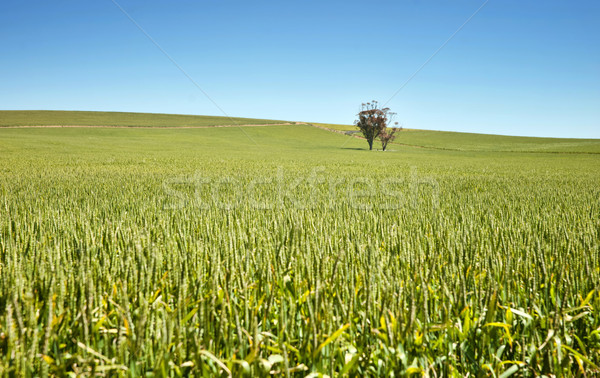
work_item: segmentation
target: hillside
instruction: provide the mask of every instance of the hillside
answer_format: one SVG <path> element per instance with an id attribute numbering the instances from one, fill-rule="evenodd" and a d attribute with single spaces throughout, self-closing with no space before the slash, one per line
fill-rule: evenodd
<path id="1" fill-rule="evenodd" d="M 541 152 L 564 153 L 600 153 L 600 139 L 552 138 L 526 137 L 471 133 L 426 130 L 404 129 L 398 135 L 394 144 L 415 147 L 462 151 L 486 151 L 509 152 Z M 342 132 L 357 131 L 357 127 L 350 125 L 343 125 L 314 123 L 315 126 Z"/>
<path id="2" fill-rule="evenodd" d="M 260 119 L 211 116 L 184 115 L 151 113 L 111 112 L 79 111 L 53 111 L 0 111 L 0 127 L 19 126 L 112 126 L 135 127 L 202 127 L 241 124 L 242 125 L 275 124 L 286 123 L 284 121 Z"/>
<path id="3" fill-rule="evenodd" d="M 192 128 L 243 125 L 283 125 L 291 122 L 278 120 L 243 118 L 233 118 L 214 116 L 182 115 L 170 114 L 115 112 L 64 111 L 0 111 L 0 127 L 41 126 L 96 126 L 119 127 Z M 486 152 L 529 152 L 552 153 L 587 153 L 600 154 L 600 139 L 543 138 L 507 136 L 499 135 L 453 132 L 409 129 L 404 129 L 398 136 L 390 149 L 398 149 L 402 146 L 408 147 L 457 151 Z M 314 126 L 340 132 L 357 131 L 353 125 L 344 125 L 313 123 Z"/>

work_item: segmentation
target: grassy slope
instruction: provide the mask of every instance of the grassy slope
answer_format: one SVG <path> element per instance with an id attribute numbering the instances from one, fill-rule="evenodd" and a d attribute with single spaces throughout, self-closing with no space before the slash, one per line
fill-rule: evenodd
<path id="1" fill-rule="evenodd" d="M 0 111 L 0 127 L 11 126 L 36 126 L 53 125 L 102 126 L 153 127 L 201 127 L 238 124 L 248 125 L 257 124 L 278 124 L 286 121 L 244 118 L 229 118 L 225 117 L 138 113 L 65 111 Z M 406 129 L 400 133 L 395 142 L 398 145 L 450 150 L 471 151 L 535 152 L 563 152 L 600 153 L 600 140 L 592 139 L 542 138 L 520 137 L 422 130 Z M 353 126 L 349 125 L 325 124 L 315 123 L 314 125 L 340 131 L 352 131 L 357 129 Z"/>
<path id="2" fill-rule="evenodd" d="M 245 127 L 190 129 L 178 129 L 66 128 L 13 128 L 0 130 L 0 152 L 4 161 L 2 165 L 5 170 L 11 170 L 11 163 L 6 160 L 23 159 L 32 161 L 49 159 L 50 163 L 63 160 L 84 161 L 91 160 L 94 164 L 99 161 L 126 162 L 148 159 L 155 160 L 157 167 L 169 167 L 168 161 L 188 160 L 202 164 L 205 160 L 225 162 L 263 161 L 265 165 L 293 164 L 304 160 L 306 166 L 333 164 L 351 168 L 359 162 L 361 166 L 372 164 L 389 164 L 392 170 L 402 166 L 404 170 L 415 166 L 444 175 L 456 169 L 497 174 L 508 173 L 524 169 L 528 171 L 553 167 L 559 172 L 589 172 L 590 166 L 600 162 L 596 154 L 569 154 L 567 159 L 563 154 L 532 153 L 483 151 L 456 151 L 395 145 L 389 152 L 367 151 L 363 140 L 322 130 L 306 125 L 287 125 L 264 128 Z"/>
<path id="3" fill-rule="evenodd" d="M 285 121 L 244 118 L 235 118 L 211 116 L 179 115 L 144 113 L 106 112 L 72 111 L 0 111 L 0 127 L 11 126 L 54 126 L 58 125 L 97 126 L 159 127 L 208 126 L 239 124 L 273 124 L 282 123 Z"/>
<path id="4" fill-rule="evenodd" d="M 468 151 L 537 152 L 567 152 L 600 153 L 600 139 L 543 138 L 506 136 L 485 134 L 466 133 L 408 129 L 403 129 L 394 142 L 398 144 L 429 148 Z M 335 130 L 346 131 L 358 130 L 353 125 L 315 124 L 315 125 Z"/>

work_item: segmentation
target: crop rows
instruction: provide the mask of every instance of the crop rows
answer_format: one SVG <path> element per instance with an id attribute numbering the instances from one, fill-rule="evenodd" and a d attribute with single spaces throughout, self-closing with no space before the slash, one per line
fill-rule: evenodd
<path id="1" fill-rule="evenodd" d="M 482 375 L 498 376 L 551 374 L 570 376 L 599 372 L 600 358 L 600 194 L 596 174 L 529 174 L 526 168 L 509 173 L 446 172 L 423 165 L 420 170 L 376 168 L 361 162 L 341 168 L 325 163 L 315 171 L 315 163 L 287 162 L 280 168 L 256 161 L 242 159 L 235 164 L 216 164 L 196 175 L 192 167 L 177 168 L 174 162 L 153 162 L 150 168 L 127 161 L 121 165 L 17 162 L 0 177 L 0 375 L 199 375 L 306 376 L 310 374 L 365 376 L 411 375 L 447 376 Z"/>

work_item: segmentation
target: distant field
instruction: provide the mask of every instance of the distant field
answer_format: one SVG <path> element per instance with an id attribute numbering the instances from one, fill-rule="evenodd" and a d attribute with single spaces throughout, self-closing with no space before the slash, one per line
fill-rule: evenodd
<path id="1" fill-rule="evenodd" d="M 487 151 L 510 152 L 529 152 L 600 153 L 600 139 L 543 138 L 508 136 L 468 133 L 409 129 L 404 129 L 398 135 L 393 144 L 397 144 L 435 149 L 440 149 L 464 151 Z M 315 122 L 316 126 L 342 131 L 358 130 L 354 125 L 319 124 Z"/>
<path id="2" fill-rule="evenodd" d="M 288 123 L 285 121 L 277 120 L 207 116 L 139 113 L 107 112 L 65 111 L 0 111 L 0 127 L 19 126 L 101 126 L 124 127 L 203 127 L 237 125 L 272 125 Z M 409 129 L 405 129 L 397 135 L 394 144 L 421 148 L 463 151 L 533 152 L 572 153 L 600 153 L 600 140 L 594 139 L 543 138 L 521 137 Z M 356 127 L 352 125 L 313 123 L 317 127 L 340 131 L 357 131 Z M 375 149 L 379 144 L 375 143 Z"/>
<path id="3" fill-rule="evenodd" d="M 312 123 L 313 125 L 324 128 L 341 131 L 358 131 L 357 127 L 353 125 L 348 125 L 332 124 L 316 123 Z"/>
<path id="4" fill-rule="evenodd" d="M 266 124 L 279 124 L 287 122 L 285 121 L 245 118 L 233 118 L 213 116 L 181 115 L 145 113 L 110 112 L 68 111 L 0 111 L 0 127 L 13 126 L 114 126 L 137 127 L 202 127 L 239 124 L 243 125 Z"/>

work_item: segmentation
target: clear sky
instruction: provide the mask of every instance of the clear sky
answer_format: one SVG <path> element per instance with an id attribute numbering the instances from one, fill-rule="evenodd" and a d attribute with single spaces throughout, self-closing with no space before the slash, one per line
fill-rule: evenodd
<path id="1" fill-rule="evenodd" d="M 235 116 L 333 123 L 352 123 L 361 103 L 375 99 L 385 104 L 410 76 L 483 4 L 485 0 L 331 1 L 217 1 L 116 0 L 229 116 Z M 600 138 L 600 1 L 542 1 L 490 0 L 388 104 L 404 127 L 413 128 L 522 135 Z M 68 0 L 4 0 L 0 1 L 0 109 L 92 110 L 224 115 L 110 0 L 82 1 Z"/>

